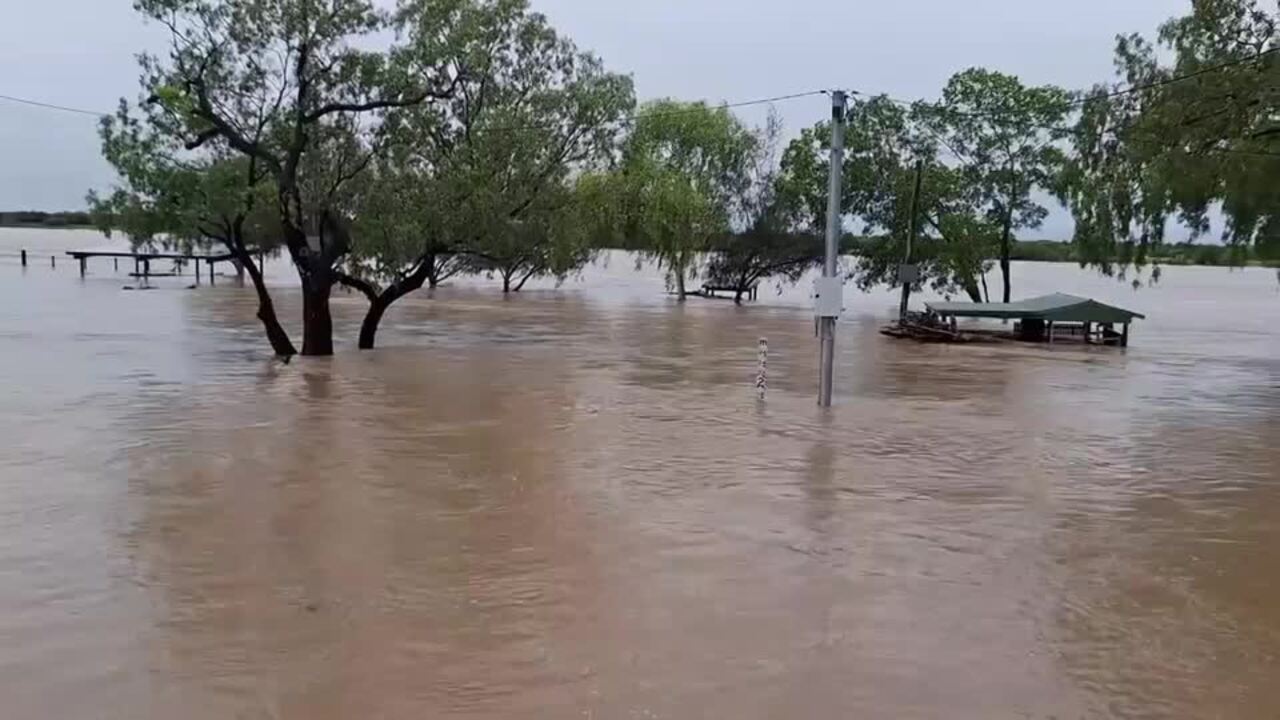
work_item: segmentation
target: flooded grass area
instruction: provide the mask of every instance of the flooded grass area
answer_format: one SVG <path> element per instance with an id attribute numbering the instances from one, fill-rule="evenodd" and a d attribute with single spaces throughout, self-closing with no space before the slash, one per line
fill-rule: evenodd
<path id="1" fill-rule="evenodd" d="M 109 265 L 49 269 L 48 254 L 105 243 L 95 235 L 0 229 L 0 689 L 7 718 L 690 717 L 1121 717 L 1274 718 L 1280 698 L 1280 302 L 1274 270 L 1169 267 L 1158 285 L 1139 291 L 1068 265 L 1018 264 L 1019 296 L 1071 291 L 1143 312 L 1129 348 L 915 345 L 878 334 L 897 304 L 892 293 L 851 294 L 839 332 L 836 408 L 816 408 L 817 346 L 804 288 L 763 289 L 758 305 L 670 301 L 659 276 L 617 253 L 559 288 L 545 284 L 507 299 L 483 277 L 412 297 L 390 311 L 376 352 L 353 350 L 364 300 L 351 294 L 334 300 L 340 354 L 283 365 L 268 358 L 251 291 L 225 283 L 192 291 L 175 278 L 149 293 L 125 292 Z M 291 328 L 301 311 L 285 265 L 272 267 L 282 318 Z M 770 340 L 769 396 L 755 399 L 757 339 Z M 15 255 L 20 245 L 46 257 L 22 271 Z"/>

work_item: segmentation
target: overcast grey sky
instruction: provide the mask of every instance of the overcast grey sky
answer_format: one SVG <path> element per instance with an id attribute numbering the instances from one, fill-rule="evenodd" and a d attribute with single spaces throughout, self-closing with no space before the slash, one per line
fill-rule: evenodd
<path id="1" fill-rule="evenodd" d="M 1186 12 L 1189 0 L 697 0 L 531 0 L 582 48 L 596 51 L 611 69 L 633 74 L 640 99 L 661 96 L 731 102 L 833 87 L 854 88 L 906 98 L 935 97 L 950 74 L 975 65 L 1020 75 L 1025 81 L 1078 88 L 1111 78 L 1114 36 L 1123 32 L 1153 33 L 1162 20 Z M 161 44 L 161 32 L 140 22 L 128 0 L 15 0 L 8 2 L 0 28 L 0 93 L 95 110 L 110 111 L 120 97 L 136 95 L 135 52 Z M 114 175 L 99 156 L 94 118 L 0 102 L 0 209 L 79 209 L 87 189 L 110 187 Z M 828 114 L 826 97 L 816 96 L 777 105 L 791 132 Z M 1060 238 L 1070 234 L 1066 214 L 1057 211 L 1039 235 Z M 758 123 L 764 110 L 743 111 L 747 120 Z"/>

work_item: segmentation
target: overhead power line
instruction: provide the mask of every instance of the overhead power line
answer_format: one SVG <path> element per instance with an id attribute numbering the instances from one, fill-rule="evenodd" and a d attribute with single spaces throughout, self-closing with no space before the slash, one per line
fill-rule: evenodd
<path id="1" fill-rule="evenodd" d="M 33 107 L 97 117 L 109 116 L 115 114 L 50 103 L 0 93 L 0 100 Z M 824 94 L 826 90 L 814 90 L 802 92 L 749 100 L 708 105 L 714 110 L 739 108 L 787 101 Z M 694 108 L 676 108 L 676 109 L 656 111 L 640 111 L 619 119 L 623 121 L 632 121 L 646 117 L 675 115 L 698 111 Z M 547 129 L 554 126 L 529 125 L 498 128 L 490 128 L 488 132 Z"/>
<path id="2" fill-rule="evenodd" d="M 1111 99 L 1135 93 L 1176 84 L 1249 63 L 1280 52 L 1280 47 L 1262 51 L 1256 54 L 1210 66 L 1188 73 L 1152 82 L 1124 87 L 1103 94 L 1087 96 L 1071 100 L 1060 106 L 1064 109 L 1068 109 L 1105 99 Z M 962 117 L 991 117 L 1007 114 L 998 110 L 986 112 L 960 112 L 943 108 L 940 101 L 908 100 L 897 98 L 881 93 L 872 93 L 851 88 L 848 93 L 869 98 L 882 97 L 893 103 L 908 107 L 921 104 L 929 105 Z"/>
<path id="3" fill-rule="evenodd" d="M 111 114 L 67 106 L 43 102 L 15 96 L 0 94 L 0 100 L 34 107 L 97 117 L 103 117 Z"/>
<path id="4" fill-rule="evenodd" d="M 1135 85 L 1104 94 L 1079 99 L 1074 104 L 1086 104 L 1092 101 L 1107 99 L 1179 83 L 1223 70 L 1259 60 L 1267 56 L 1280 52 L 1280 48 L 1272 48 L 1252 55 L 1200 69 L 1196 71 L 1150 83 Z"/>

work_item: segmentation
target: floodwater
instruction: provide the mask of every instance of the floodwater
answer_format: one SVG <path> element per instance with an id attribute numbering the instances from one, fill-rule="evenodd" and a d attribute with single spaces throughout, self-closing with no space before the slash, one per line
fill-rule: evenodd
<path id="1" fill-rule="evenodd" d="M 1132 347 L 924 346 L 888 340 L 875 331 L 895 305 L 891 293 L 851 294 L 840 329 L 837 408 L 815 408 L 817 346 L 802 290 L 764 291 L 759 306 L 667 301 L 659 278 L 622 254 L 558 289 L 548 283 L 509 300 L 482 278 L 417 297 L 392 310 L 375 353 L 351 351 L 362 303 L 355 295 L 336 300 L 341 354 L 282 366 L 271 359 L 254 318 L 254 295 L 222 277 L 216 289 L 167 278 L 152 292 L 125 292 L 109 261 L 95 261 L 83 282 L 68 257 L 51 270 L 49 253 L 106 242 L 91 234 L 0 230 L 0 694 L 5 718 L 814 718 L 1275 718 L 1280 711 L 1280 293 L 1275 271 L 1174 268 L 1141 292 L 1070 266 L 1016 266 L 1018 296 L 1061 290 L 1111 300 L 1151 315 L 1135 329 Z M 754 397 L 757 338 L 771 342 L 768 400 Z M 297 295 L 281 287 L 282 314 L 292 327 L 299 313 Z M 33 247 L 32 265 L 24 273 L 14 253 Z"/>

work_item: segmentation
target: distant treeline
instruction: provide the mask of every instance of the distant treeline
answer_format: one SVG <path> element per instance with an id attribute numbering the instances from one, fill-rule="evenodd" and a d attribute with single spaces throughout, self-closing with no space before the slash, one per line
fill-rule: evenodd
<path id="1" fill-rule="evenodd" d="M 1237 266 L 1274 264 L 1258 254 L 1253 247 L 1183 242 L 1163 244 L 1152 248 L 1149 261 L 1163 265 Z M 1037 262 L 1081 262 L 1080 250 L 1072 243 L 1040 240 L 1040 241 L 1015 241 L 1010 259 Z"/>
<path id="2" fill-rule="evenodd" d="M 1147 262 L 1165 265 L 1187 265 L 1237 267 L 1249 265 L 1275 265 L 1275 261 L 1260 257 L 1253 247 L 1183 242 L 1163 244 L 1153 248 Z M 1013 261 L 1040 262 L 1081 263 L 1082 259 L 1078 247 L 1071 243 L 1049 240 L 1013 241 L 1010 257 Z M 864 255 L 864 248 L 871 248 L 878 240 L 872 238 L 846 236 L 841 249 L 846 255 Z"/>
<path id="3" fill-rule="evenodd" d="M 63 212 L 19 211 L 0 211 L 0 227 L 40 227 L 55 228 L 88 227 L 93 226 L 93 221 L 89 213 L 81 211 Z"/>
<path id="4" fill-rule="evenodd" d="M 1251 248 L 1189 242 L 1160 245 L 1149 260 L 1165 265 L 1239 266 L 1254 264 L 1275 264 L 1259 257 Z M 89 212 L 79 211 L 44 212 L 40 211 L 0 211 L 0 227 L 82 228 L 95 226 L 94 219 Z M 1014 241 L 1011 253 L 1011 260 L 1031 262 L 1081 262 L 1077 248 L 1071 243 L 1049 240 Z M 842 254 L 863 255 L 867 249 L 877 242 L 877 238 L 846 235 L 842 242 Z M 623 250 L 639 250 L 641 246 L 624 244 Z M 820 237 L 805 237 L 815 243 L 821 243 Z"/>

